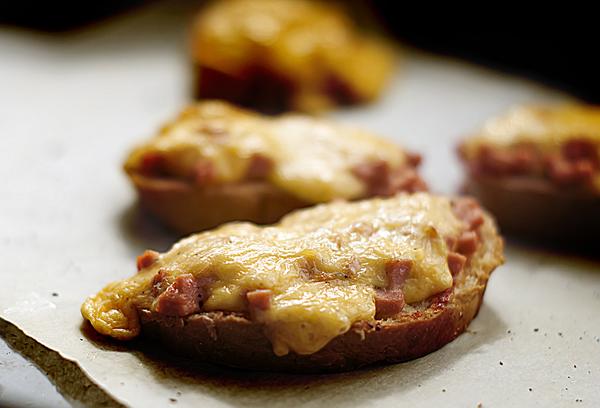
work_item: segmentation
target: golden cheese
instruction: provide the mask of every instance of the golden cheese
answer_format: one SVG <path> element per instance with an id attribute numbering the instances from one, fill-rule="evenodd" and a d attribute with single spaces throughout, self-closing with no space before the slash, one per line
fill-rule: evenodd
<path id="1" fill-rule="evenodd" d="M 242 76 L 249 68 L 262 67 L 279 76 L 290 79 L 298 93 L 296 106 L 310 110 L 325 107 L 329 104 L 322 92 L 323 84 L 332 77 L 338 78 L 345 82 L 359 98 L 368 100 L 377 96 L 393 69 L 393 53 L 380 42 L 357 33 L 355 25 L 341 10 L 326 3 L 307 0 L 230 0 L 215 3 L 204 10 L 198 17 L 194 25 L 192 51 L 195 60 L 202 65 L 236 76 Z"/>
<path id="2" fill-rule="evenodd" d="M 315 353 L 335 337 L 348 331 L 354 322 L 373 320 L 375 312 L 374 291 L 387 286 L 386 265 L 391 260 L 411 260 L 413 265 L 403 288 L 406 303 L 419 302 L 452 286 L 453 280 L 447 264 L 448 249 L 444 237 L 457 236 L 466 226 L 454 215 L 448 198 L 419 193 L 412 195 L 400 195 L 387 199 L 375 199 L 357 202 L 335 202 L 292 213 L 274 226 L 262 227 L 247 223 L 230 223 L 214 230 L 190 236 L 176 244 L 153 264 L 133 277 L 110 285 L 84 303 L 82 313 L 100 333 L 122 339 L 134 338 L 141 330 L 135 309 L 152 309 L 155 298 L 151 293 L 153 277 L 161 270 L 172 281 L 178 275 L 191 274 L 197 278 L 208 277 L 212 279 L 202 311 L 247 312 L 246 292 L 258 289 L 270 289 L 272 293 L 270 308 L 252 317 L 263 325 L 277 355 L 284 355 L 291 350 L 300 354 Z"/>
<path id="3" fill-rule="evenodd" d="M 577 104 L 569 105 L 545 106 L 524 106 L 514 108 L 504 115 L 490 120 L 484 125 L 483 129 L 474 136 L 465 141 L 463 147 L 464 153 L 468 159 L 475 158 L 481 146 L 494 146 L 501 149 L 508 148 L 521 144 L 533 144 L 539 149 L 546 152 L 557 151 L 564 142 L 575 138 L 588 140 L 596 144 L 600 152 L 600 107 Z"/>
<path id="4" fill-rule="evenodd" d="M 352 168 L 358 165 L 375 161 L 384 161 L 393 169 L 406 165 L 407 158 L 403 150 L 393 143 L 365 131 L 301 115 L 286 115 L 272 118 L 253 113 L 222 102 L 210 101 L 199 103 L 186 109 L 179 118 L 163 128 L 157 136 L 135 150 L 124 165 L 129 174 L 139 170 L 144 155 L 155 151 L 165 158 L 169 173 L 177 177 L 188 177 L 199 160 L 209 160 L 215 167 L 217 183 L 231 183 L 243 179 L 253 155 L 258 154 L 271 159 L 274 165 L 267 178 L 269 182 L 281 189 L 309 203 L 327 202 L 337 198 L 354 199 L 365 196 L 367 187 L 353 173 Z"/>

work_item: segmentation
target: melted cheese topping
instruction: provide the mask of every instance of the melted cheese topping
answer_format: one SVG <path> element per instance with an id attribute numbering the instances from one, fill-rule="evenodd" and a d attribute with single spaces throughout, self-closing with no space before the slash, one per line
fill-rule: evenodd
<path id="1" fill-rule="evenodd" d="M 253 155 L 258 154 L 271 159 L 274 165 L 267 177 L 268 181 L 279 188 L 309 203 L 327 202 L 337 198 L 354 199 L 366 196 L 366 185 L 353 174 L 352 169 L 357 165 L 384 160 L 393 169 L 406 165 L 406 156 L 402 149 L 391 142 L 364 131 L 305 116 L 289 115 L 274 118 L 263 116 L 220 102 L 203 102 L 187 109 L 175 121 L 163 128 L 159 135 L 133 152 L 124 166 L 129 174 L 137 172 L 146 153 L 157 152 L 165 158 L 169 174 L 187 179 L 198 161 L 208 160 L 215 168 L 215 183 L 233 183 L 244 178 Z"/>
<path id="2" fill-rule="evenodd" d="M 392 70 L 393 60 L 391 51 L 381 43 L 358 34 L 354 25 L 339 9 L 323 3 L 303 0 L 231 0 L 217 2 L 203 11 L 196 20 L 193 37 L 193 56 L 200 64 L 236 76 L 244 74 L 250 67 L 262 67 L 294 82 L 299 93 L 298 106 L 327 104 L 320 95 L 323 84 L 333 75 L 347 83 L 358 97 L 369 100 L 376 97 Z"/>
<path id="3" fill-rule="evenodd" d="M 300 354 L 314 353 L 326 345 L 333 338 L 348 331 L 354 322 L 373 320 L 375 312 L 374 289 L 387 286 L 385 266 L 391 260 L 413 260 L 413 266 L 403 287 L 406 303 L 419 302 L 452 286 L 453 280 L 447 264 L 448 249 L 444 237 L 456 236 L 466 227 L 453 213 L 449 198 L 420 193 L 412 195 L 401 195 L 388 199 L 375 199 L 352 203 L 336 202 L 292 213 L 275 226 L 261 227 L 248 223 L 230 223 L 212 231 L 193 235 L 179 242 L 168 252 L 160 256 L 157 262 L 131 278 L 110 285 L 84 303 L 82 313 L 99 332 L 121 339 L 134 338 L 141 329 L 135 310 L 141 308 L 152 309 L 155 298 L 151 293 L 153 277 L 162 270 L 172 282 L 177 275 L 187 274 L 213 279 L 201 310 L 210 311 L 247 312 L 247 305 L 244 293 L 258 289 L 270 289 L 273 293 L 269 310 L 254 314 L 253 319 L 263 324 L 277 355 L 284 355 L 291 350 Z"/>
<path id="4" fill-rule="evenodd" d="M 498 148 L 509 148 L 521 144 L 534 144 L 540 151 L 547 152 L 558 151 L 564 142 L 574 139 L 581 139 L 588 140 L 596 144 L 600 150 L 600 108 L 591 106 L 579 105 L 565 105 L 563 106 L 529 106 L 514 108 L 505 115 L 488 121 L 477 135 L 467 140 L 463 145 L 465 156 L 469 159 L 476 157 L 481 146 L 494 146 Z"/>

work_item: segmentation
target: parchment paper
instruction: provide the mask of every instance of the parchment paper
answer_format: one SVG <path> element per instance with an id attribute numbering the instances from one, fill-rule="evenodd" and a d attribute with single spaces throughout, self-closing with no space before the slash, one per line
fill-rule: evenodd
<path id="1" fill-rule="evenodd" d="M 0 249 L 3 261 L 0 285 L 0 316 L 17 332 L 27 334 L 42 351 L 27 356 L 43 359 L 53 349 L 69 368 L 68 374 L 45 369 L 72 400 L 99 406 L 114 401 L 137 407 L 188 406 L 218 407 L 365 406 L 500 406 L 600 406 L 600 271 L 597 263 L 509 244 L 506 253 L 508 262 L 492 276 L 481 312 L 464 335 L 439 351 L 409 363 L 331 376 L 290 376 L 238 372 L 186 364 L 180 360 L 169 363 L 157 350 L 141 350 L 139 345 L 106 344 L 82 329 L 79 307 L 84 298 L 109 282 L 135 273 L 134 257 L 147 247 L 165 251 L 176 239 L 138 213 L 133 193 L 120 168 L 129 147 L 149 135 L 188 101 L 189 78 L 184 48 L 189 5 L 158 4 L 78 33 L 45 35 L 5 28 L 0 29 L 0 137 L 3 155 L 0 161 Z M 515 103 L 561 99 L 565 96 L 538 86 L 459 63 L 408 51 L 388 94 L 376 105 L 335 113 L 338 118 L 378 131 L 425 155 L 424 175 L 434 190 L 451 194 L 460 183 L 461 172 L 453 151 L 459 137 L 477 128 L 484 119 Z"/>

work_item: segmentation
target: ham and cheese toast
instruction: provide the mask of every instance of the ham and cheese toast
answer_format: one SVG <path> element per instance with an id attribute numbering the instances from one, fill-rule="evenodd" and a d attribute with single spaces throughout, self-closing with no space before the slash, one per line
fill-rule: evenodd
<path id="1" fill-rule="evenodd" d="M 468 171 L 466 192 L 479 198 L 483 205 L 493 213 L 504 231 L 520 236 L 558 243 L 581 245 L 600 232 L 600 121 L 600 107 L 573 104 L 550 106 L 526 106 L 515 108 L 503 116 L 489 121 L 482 130 L 462 143 L 458 150 Z"/>
<path id="2" fill-rule="evenodd" d="M 213 3 L 200 12 L 194 23 L 191 41 L 191 53 L 196 72 L 196 94 L 199 98 L 222 99 L 253 108 L 274 112 L 292 110 L 315 112 L 338 105 L 367 102 L 377 98 L 392 73 L 394 57 L 390 47 L 359 32 L 351 20 L 338 8 L 325 2 L 306 0 L 227 0 Z"/>
<path id="3" fill-rule="evenodd" d="M 293 209 L 338 199 L 353 200 L 376 196 L 390 196 L 401 191 L 411 192 L 425 190 L 426 186 L 416 172 L 421 157 L 409 153 L 391 142 L 365 131 L 302 115 L 264 116 L 218 101 L 205 101 L 186 108 L 175 120 L 168 124 L 153 138 L 133 151 L 125 162 L 125 170 L 139 193 L 141 204 L 174 229 L 183 233 L 189 233 L 217 226 L 227 221 L 242 220 L 263 224 L 275 222 Z"/>
<path id="4" fill-rule="evenodd" d="M 462 333 L 479 309 L 490 273 L 503 262 L 503 244 L 492 219 L 471 198 L 450 198 L 421 193 L 353 202 L 339 202 L 324 204 L 291 213 L 274 226 L 259 226 L 249 223 L 233 223 L 185 238 L 164 254 L 147 251 L 138 258 L 138 273 L 133 277 L 110 284 L 82 304 L 82 314 L 99 333 L 121 340 L 130 340 L 140 336 L 161 342 L 173 350 L 199 360 L 249 369 L 317 372 L 347 370 L 374 363 L 405 361 L 435 351 Z"/>

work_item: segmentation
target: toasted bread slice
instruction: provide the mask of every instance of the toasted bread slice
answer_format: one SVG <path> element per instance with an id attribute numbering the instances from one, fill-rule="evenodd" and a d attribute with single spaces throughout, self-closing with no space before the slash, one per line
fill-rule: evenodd
<path id="1" fill-rule="evenodd" d="M 389 141 L 365 131 L 302 115 L 284 115 L 277 117 L 267 117 L 220 102 L 206 101 L 188 108 L 150 140 L 132 151 L 125 164 L 125 169 L 137 191 L 142 205 L 172 228 L 184 234 L 211 228 L 230 221 L 250 221 L 261 224 L 274 223 L 291 210 L 338 199 L 354 200 L 374 196 L 389 196 L 401 191 L 411 192 L 425 190 L 426 186 L 416 171 L 420 158 Z"/>
<path id="2" fill-rule="evenodd" d="M 526 106 L 513 109 L 505 115 L 489 121 L 482 130 L 462 143 L 459 152 L 468 172 L 465 191 L 479 199 L 483 205 L 495 215 L 500 226 L 506 233 L 542 242 L 562 245 L 579 246 L 586 243 L 600 232 L 600 219 L 597 215 L 600 210 L 600 108 L 586 105 L 567 105 L 563 106 Z"/>
<path id="3" fill-rule="evenodd" d="M 439 349 L 463 333 L 480 308 L 489 277 L 503 257 L 503 244 L 492 223 L 488 217 L 481 230 L 483 244 L 473 256 L 464 269 L 455 276 L 455 282 L 451 290 L 408 308 L 398 317 L 357 323 L 347 332 L 334 339 L 322 349 L 314 354 L 302 355 L 291 353 L 284 356 L 275 356 L 271 343 L 264 333 L 263 327 L 240 314 L 221 312 L 199 313 L 184 317 L 166 317 L 146 309 L 140 311 L 144 336 L 161 342 L 174 352 L 204 361 L 246 369 L 265 371 L 306 372 L 326 372 L 351 370 L 376 363 L 396 363 L 418 358 Z"/>
<path id="4" fill-rule="evenodd" d="M 572 246 L 592 245 L 600 230 L 600 195 L 591 194 L 584 190 L 566 191 L 548 181 L 526 177 L 508 177 L 498 178 L 471 175 L 464 185 L 465 192 L 478 198 L 484 207 L 494 214 L 504 233 L 541 242 Z"/>
<path id="5" fill-rule="evenodd" d="M 191 183 L 148 177 L 138 174 L 133 174 L 130 178 L 138 193 L 141 206 L 157 217 L 170 228 L 182 234 L 187 234 L 213 228 L 231 220 L 250 221 L 260 224 L 269 224 L 277 221 L 292 210 L 305 207 L 309 204 L 289 194 L 266 182 L 249 180 L 241 183 L 227 184 L 200 187 Z"/>
<path id="6" fill-rule="evenodd" d="M 222 99 L 263 111 L 280 112 L 291 110 L 315 112 L 342 105 L 368 102 L 378 97 L 392 73 L 395 58 L 392 48 L 381 40 L 364 35 L 340 8 L 322 2 L 307 0 L 232 0 L 208 5 L 196 18 L 191 37 L 191 52 L 196 74 L 195 95 L 200 98 Z M 257 21 L 270 23 L 256 25 Z"/>
<path id="7" fill-rule="evenodd" d="M 285 218 L 280 225 L 264 229 L 234 224 L 184 240 L 165 255 L 149 252 L 138 260 L 139 276 L 110 285 L 83 305 L 82 312 L 100 332 L 123 340 L 139 336 L 160 341 L 175 352 L 205 361 L 248 369 L 305 372 L 348 370 L 375 363 L 401 362 L 424 355 L 440 348 L 462 333 L 479 309 L 490 273 L 503 261 L 503 244 L 490 217 L 469 199 L 452 200 L 452 216 L 447 200 L 420 193 L 367 202 L 331 204 L 297 212 Z M 399 214 L 387 213 L 397 207 Z"/>

